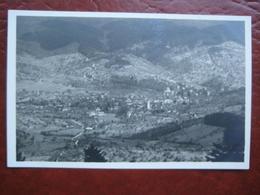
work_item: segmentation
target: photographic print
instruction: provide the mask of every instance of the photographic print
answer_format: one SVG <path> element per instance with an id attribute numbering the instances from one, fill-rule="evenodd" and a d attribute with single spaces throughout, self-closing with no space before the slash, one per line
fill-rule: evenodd
<path id="1" fill-rule="evenodd" d="M 54 167 L 77 168 L 150 168 L 163 169 L 167 168 L 196 169 L 249 169 L 251 97 L 251 18 L 246 16 L 228 16 L 120 13 L 33 11 L 20 11 L 10 10 L 8 20 L 7 106 L 7 150 L 9 167 Z"/>

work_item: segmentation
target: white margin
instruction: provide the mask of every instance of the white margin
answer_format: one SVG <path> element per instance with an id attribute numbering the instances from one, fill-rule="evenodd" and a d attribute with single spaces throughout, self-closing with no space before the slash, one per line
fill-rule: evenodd
<path id="1" fill-rule="evenodd" d="M 38 11 L 16 10 L 8 10 L 8 14 L 7 61 L 7 132 L 7 167 L 29 167 L 34 168 L 38 167 L 53 168 L 78 168 L 101 169 L 220 169 L 241 170 L 245 170 L 249 169 L 250 151 L 251 123 L 251 109 L 252 87 L 252 59 L 251 16 L 236 16 L 214 15 L 195 15 L 173 14 L 144 13 L 100 12 L 86 12 L 54 11 Z M 16 20 L 17 16 L 36 16 L 59 17 L 66 17 L 111 18 L 129 18 L 152 19 L 169 19 L 192 20 L 202 20 L 225 21 L 241 21 L 245 22 L 245 72 L 246 76 L 245 81 L 246 81 L 245 120 L 245 147 L 244 162 L 151 162 L 131 163 L 125 162 L 97 163 L 75 162 L 24 162 L 16 161 Z"/>
<path id="2" fill-rule="evenodd" d="M 251 119 L 252 89 L 252 42 L 251 17 L 247 17 L 246 19 L 245 17 L 245 87 L 246 85 L 245 92 L 245 140 L 244 157 L 244 161 L 249 170 L 250 164 L 250 150 L 251 130 Z"/>
<path id="3" fill-rule="evenodd" d="M 8 18 L 7 39 L 7 85 L 6 89 L 7 93 L 6 99 L 7 107 L 7 141 L 7 164 L 10 168 L 11 167 L 15 166 L 16 160 L 16 14 L 12 11 L 13 12 L 8 11 Z"/>

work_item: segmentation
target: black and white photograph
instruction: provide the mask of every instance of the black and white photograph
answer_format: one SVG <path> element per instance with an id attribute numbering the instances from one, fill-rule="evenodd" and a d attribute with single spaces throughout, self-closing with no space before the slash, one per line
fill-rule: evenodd
<path id="1" fill-rule="evenodd" d="M 249 169 L 251 114 L 251 18 L 247 16 L 228 16 L 161 14 L 82 12 L 28 11 L 18 11 L 10 10 L 8 20 L 7 97 L 7 151 L 9 167 L 103 168 L 182 169 Z"/>

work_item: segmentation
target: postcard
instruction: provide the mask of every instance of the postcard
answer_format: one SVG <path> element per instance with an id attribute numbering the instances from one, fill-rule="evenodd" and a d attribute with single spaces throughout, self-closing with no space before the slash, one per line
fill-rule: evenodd
<path id="1" fill-rule="evenodd" d="M 79 12 L 8 10 L 7 96 L 7 167 L 83 168 L 124 169 L 249 169 L 251 114 L 251 16 L 196 15 L 135 13 Z"/>

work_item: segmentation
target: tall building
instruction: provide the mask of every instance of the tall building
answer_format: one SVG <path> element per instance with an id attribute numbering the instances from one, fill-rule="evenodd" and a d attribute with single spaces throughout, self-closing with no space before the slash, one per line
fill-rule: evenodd
<path id="1" fill-rule="evenodd" d="M 147 102 L 147 110 L 151 110 L 151 101 L 149 99 Z"/>

